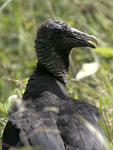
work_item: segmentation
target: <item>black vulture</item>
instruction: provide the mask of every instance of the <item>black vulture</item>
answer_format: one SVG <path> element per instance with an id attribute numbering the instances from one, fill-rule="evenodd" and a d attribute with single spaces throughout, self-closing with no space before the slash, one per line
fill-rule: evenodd
<path id="1" fill-rule="evenodd" d="M 15 107 L 9 114 L 8 118 L 8 122 L 5 128 L 2 139 L 2 146 L 3 150 L 6 150 L 12 147 L 22 147 L 20 146 L 29 147 L 33 147 L 33 149 L 48 150 L 105 150 L 103 145 L 93 133 L 89 131 L 87 127 L 82 123 L 78 117 L 79 114 L 90 123 L 105 137 L 103 132 L 98 125 L 94 115 L 100 118 L 100 114 L 95 106 L 79 100 L 71 98 L 68 94 L 65 87 L 68 72 L 69 68 L 69 55 L 72 48 L 77 47 L 88 47 L 95 48 L 94 44 L 87 41 L 92 41 L 97 44 L 97 41 L 95 37 L 82 32 L 77 30 L 69 25 L 56 20 L 48 19 L 40 26 L 37 32 L 35 43 L 35 48 L 36 54 L 38 58 L 38 62 L 35 69 L 30 77 L 25 91 L 23 95 L 22 101 L 23 109 Z"/>

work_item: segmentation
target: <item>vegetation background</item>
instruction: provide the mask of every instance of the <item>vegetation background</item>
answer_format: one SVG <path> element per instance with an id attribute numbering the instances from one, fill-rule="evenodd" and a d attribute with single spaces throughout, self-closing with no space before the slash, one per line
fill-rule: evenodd
<path id="1" fill-rule="evenodd" d="M 17 96 L 21 97 L 22 93 L 24 92 L 26 83 L 29 77 L 32 73 L 33 67 L 37 63 L 37 58 L 35 54 L 34 43 L 35 38 L 38 27 L 47 19 L 51 18 L 65 22 L 78 29 L 89 34 L 93 35 L 97 37 L 99 43 L 97 49 L 83 48 L 77 48 L 72 50 L 70 57 L 70 69 L 68 77 L 67 88 L 68 92 L 72 97 L 77 98 L 95 105 L 99 110 L 102 115 L 102 119 L 105 124 L 99 123 L 105 132 L 108 139 L 109 147 L 113 148 L 112 144 L 113 138 L 113 0 L 47 0 L 0 0 L 0 138 L 1 138 L 4 127 L 7 121 L 7 117 L 8 111 L 10 107 L 11 101 L 13 97 Z M 1 146 L 1 139 L 0 141 L 0 148 Z"/>

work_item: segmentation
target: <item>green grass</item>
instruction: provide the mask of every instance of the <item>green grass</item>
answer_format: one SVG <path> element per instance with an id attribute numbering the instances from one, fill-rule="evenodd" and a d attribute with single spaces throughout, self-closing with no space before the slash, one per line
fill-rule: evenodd
<path id="1" fill-rule="evenodd" d="M 72 96 L 95 105 L 97 106 L 99 110 L 102 115 L 102 119 L 104 123 L 105 132 L 108 132 L 109 135 L 108 140 L 109 145 L 112 145 L 113 137 L 113 72 L 113 20 L 113 1 L 111 0 L 107 1 L 103 0 L 64 0 L 47 0 L 29 0 L 25 1 L 21 0 L 1 0 L 0 3 L 0 103 L 0 111 L 2 112 L 0 115 L 2 119 L 0 125 L 1 133 L 0 131 L 1 136 L 5 124 L 7 120 L 7 109 L 6 104 L 8 100 L 11 95 L 18 95 L 18 91 L 19 89 L 21 94 L 24 92 L 26 79 L 31 75 L 33 66 L 35 66 L 37 59 L 35 54 L 34 43 L 36 32 L 41 23 L 47 19 L 51 18 L 63 21 L 82 31 L 93 35 L 97 37 L 99 43 L 98 48 L 94 50 L 87 48 L 79 48 L 75 49 L 71 52 L 70 59 L 70 71 L 68 77 L 67 87 L 68 93 Z M 82 79 L 78 81 L 74 78 L 84 63 L 97 62 L 100 66 L 98 71 L 92 75 Z M 2 105 L 5 110 L 2 109 Z M 113 148 L 113 146 L 110 147 Z"/>

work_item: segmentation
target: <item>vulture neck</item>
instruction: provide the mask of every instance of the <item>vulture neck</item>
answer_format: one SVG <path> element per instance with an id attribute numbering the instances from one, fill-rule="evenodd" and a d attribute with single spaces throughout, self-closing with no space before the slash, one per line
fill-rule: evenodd
<path id="1" fill-rule="evenodd" d="M 55 77 L 55 78 L 61 82 L 65 85 L 67 80 L 67 76 L 69 68 L 69 54 L 70 50 L 66 51 L 68 50 L 62 50 L 62 53 L 60 53 L 56 52 L 53 48 L 50 49 L 46 48 L 42 49 L 43 48 L 39 49 L 36 49 L 36 51 L 38 58 L 37 71 L 38 72 L 40 72 L 42 69 L 44 74 L 44 70 L 46 74 L 50 74 Z"/>
<path id="2" fill-rule="evenodd" d="M 46 96 L 47 98 L 48 96 L 48 104 L 50 100 L 51 101 L 52 101 L 56 99 L 63 99 L 68 100 L 69 96 L 70 97 L 67 92 L 65 88 L 65 84 L 63 79 L 64 79 L 63 76 L 58 76 L 58 78 L 52 73 L 44 66 L 39 62 L 41 61 L 38 61 L 37 65 L 34 71 L 29 80 L 22 98 L 26 101 L 30 100 L 34 101 L 36 100 L 37 102 L 40 101 L 44 100 Z M 62 80 L 63 80 L 63 81 L 59 81 Z"/>

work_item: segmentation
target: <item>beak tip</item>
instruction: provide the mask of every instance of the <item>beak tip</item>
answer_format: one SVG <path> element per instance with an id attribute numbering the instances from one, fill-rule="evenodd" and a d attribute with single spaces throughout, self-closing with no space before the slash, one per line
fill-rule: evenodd
<path id="1" fill-rule="evenodd" d="M 96 37 L 92 35 L 91 38 L 92 42 L 93 42 L 96 44 L 95 49 L 97 45 L 98 47 L 98 41 Z"/>

